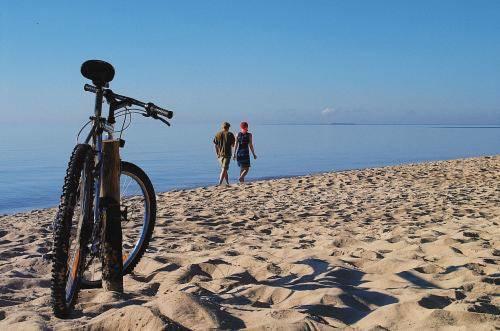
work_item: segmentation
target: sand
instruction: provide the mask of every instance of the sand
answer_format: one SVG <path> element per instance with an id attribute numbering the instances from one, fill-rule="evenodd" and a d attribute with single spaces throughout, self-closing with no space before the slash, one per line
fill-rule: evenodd
<path id="1" fill-rule="evenodd" d="M 211 187 L 163 193 L 158 196 L 159 208 L 158 219 L 151 247 L 133 274 L 125 276 L 125 294 L 107 293 L 100 289 L 82 291 L 72 319 L 60 320 L 52 315 L 50 304 L 50 262 L 43 258 L 50 249 L 51 235 L 49 226 L 55 213 L 54 208 L 0 217 L 0 330 L 80 329 L 89 330 L 229 329 L 276 330 L 326 330 L 337 328 L 370 330 L 449 329 L 493 330 L 500 327 L 500 156 L 495 156 L 314 175 L 294 178 L 255 182 L 227 187 Z"/>

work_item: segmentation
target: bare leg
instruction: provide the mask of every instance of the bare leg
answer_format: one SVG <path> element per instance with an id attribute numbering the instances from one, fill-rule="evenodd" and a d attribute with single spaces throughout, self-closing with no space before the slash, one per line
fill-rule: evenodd
<path id="1" fill-rule="evenodd" d="M 223 180 L 227 178 L 227 171 L 226 169 L 222 169 L 219 177 L 219 185 L 221 185 L 223 181 Z"/>
<path id="2" fill-rule="evenodd" d="M 242 168 L 240 172 L 240 174 L 239 181 L 243 183 L 245 179 L 245 177 L 248 173 L 249 172 L 249 168 Z"/>
<path id="3" fill-rule="evenodd" d="M 227 185 L 229 185 L 228 175 L 228 171 L 226 169 L 225 172 L 225 180 Z"/>

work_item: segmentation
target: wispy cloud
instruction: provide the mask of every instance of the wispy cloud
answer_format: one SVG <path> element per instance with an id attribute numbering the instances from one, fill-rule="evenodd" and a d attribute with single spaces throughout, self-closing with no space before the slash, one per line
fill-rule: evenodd
<path id="1" fill-rule="evenodd" d="M 337 111 L 332 107 L 327 107 L 321 111 L 322 116 L 323 115 L 327 115 L 335 113 Z"/>

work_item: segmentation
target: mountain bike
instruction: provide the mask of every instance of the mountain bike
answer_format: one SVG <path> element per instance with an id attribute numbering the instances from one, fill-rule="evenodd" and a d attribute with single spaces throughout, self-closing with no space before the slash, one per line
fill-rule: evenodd
<path id="1" fill-rule="evenodd" d="M 108 86 L 116 72 L 111 64 L 98 60 L 88 60 L 81 65 L 81 72 L 84 77 L 91 80 L 93 85 L 85 84 L 84 91 L 96 93 L 94 113 L 77 135 L 77 143 L 71 155 L 63 185 L 61 197 L 53 228 L 54 235 L 52 253 L 52 282 L 51 287 L 53 312 L 58 317 L 65 318 L 71 313 L 81 287 L 101 287 L 102 265 L 102 249 L 103 231 L 102 220 L 106 206 L 100 195 L 103 172 L 103 139 L 115 139 L 114 135 L 120 133 L 120 147 L 124 147 L 123 132 L 130 126 L 133 113 L 159 120 L 170 126 L 168 119 L 172 118 L 173 112 L 150 103 L 145 103 L 132 98 L 114 93 Z M 120 213 L 122 232 L 123 274 L 130 273 L 140 260 L 149 244 L 156 220 L 156 196 L 152 183 L 144 171 L 132 163 L 121 161 L 120 186 Z M 90 123 L 90 130 L 83 143 L 78 143 L 80 135 Z M 109 104 L 109 112 L 107 118 L 102 116 L 102 109 L 104 100 Z M 116 118 L 123 117 L 123 122 L 120 130 L 115 130 Z"/>

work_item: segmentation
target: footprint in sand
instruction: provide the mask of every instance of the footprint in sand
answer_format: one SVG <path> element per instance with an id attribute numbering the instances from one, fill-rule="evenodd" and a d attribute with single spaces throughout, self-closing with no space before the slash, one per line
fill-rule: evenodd
<path id="1" fill-rule="evenodd" d="M 464 237 L 473 238 L 475 240 L 479 239 L 480 238 L 478 233 L 476 232 L 468 231 L 464 231 L 463 234 Z"/>
<path id="2" fill-rule="evenodd" d="M 263 229 L 259 229 L 258 232 L 268 235 L 270 235 L 272 231 L 272 229 L 270 228 L 261 228 Z"/>
<path id="3" fill-rule="evenodd" d="M 401 241 L 402 239 L 402 237 L 400 236 L 396 236 L 392 237 L 386 240 L 387 242 L 392 243 L 396 243 Z"/>
<path id="4" fill-rule="evenodd" d="M 427 243 L 431 243 L 437 240 L 439 238 L 433 237 L 424 237 L 420 239 L 420 243 L 424 244 Z"/>
<path id="5" fill-rule="evenodd" d="M 211 242 L 216 243 L 224 243 L 225 241 L 225 239 L 218 236 L 204 236 L 204 238 Z"/>
<path id="6" fill-rule="evenodd" d="M 452 246 L 450 246 L 450 249 L 454 252 L 461 255 L 464 255 L 462 251 L 459 249 Z"/>
<path id="7" fill-rule="evenodd" d="M 477 313 L 490 314 L 496 316 L 500 316 L 500 308 L 497 306 L 488 302 L 477 302 L 472 305 L 470 305 L 467 309 L 467 311 Z"/>
<path id="8" fill-rule="evenodd" d="M 436 274 L 441 273 L 445 271 L 445 268 L 439 266 L 435 264 L 426 264 L 426 265 L 415 268 L 413 269 L 416 271 L 420 273 L 427 274 Z"/>
<path id="9" fill-rule="evenodd" d="M 489 284 L 500 285 L 500 273 L 499 273 L 485 277 L 482 278 L 481 281 Z"/>

